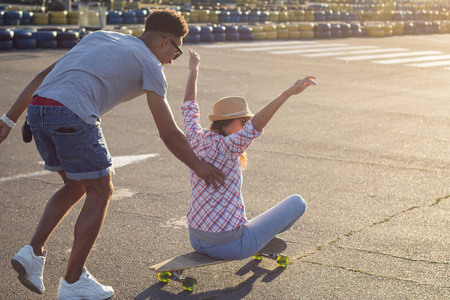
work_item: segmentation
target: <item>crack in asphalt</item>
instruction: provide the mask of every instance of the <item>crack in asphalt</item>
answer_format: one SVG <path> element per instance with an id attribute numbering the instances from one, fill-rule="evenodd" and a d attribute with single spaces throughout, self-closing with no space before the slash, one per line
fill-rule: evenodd
<path id="1" fill-rule="evenodd" d="M 348 237 L 361 232 L 367 229 L 387 222 L 400 215 L 419 208 L 433 207 L 440 204 L 442 200 L 449 199 L 450 195 L 448 195 L 436 199 L 434 202 L 428 205 L 420 206 L 413 206 L 389 216 L 384 219 L 362 227 L 356 230 L 353 230 L 336 238 L 325 244 L 318 245 L 315 250 L 293 259 L 300 262 L 319 265 L 323 266 L 343 269 L 349 271 L 356 272 L 368 275 L 382 278 L 391 279 L 407 282 L 412 282 L 417 284 L 438 287 L 450 288 L 450 286 L 440 286 L 419 282 L 413 280 L 400 278 L 392 276 L 382 275 L 338 265 L 333 265 L 307 260 L 305 258 L 312 256 L 330 246 L 335 246 L 334 244 Z M 409 258 L 397 256 L 376 251 L 351 248 L 353 250 L 365 252 L 373 254 L 382 255 L 415 262 L 424 262 L 434 264 L 450 265 L 448 262 L 439 262 L 423 260 L 417 260 Z M 336 247 L 343 249 L 350 249 L 339 246 Z"/>
<path id="2" fill-rule="evenodd" d="M 373 273 L 365 271 L 338 265 L 334 265 L 317 262 L 305 260 L 301 260 L 302 263 L 306 263 L 323 266 L 342 269 L 348 271 L 359 273 L 367 275 L 385 279 L 397 280 L 398 281 L 414 283 L 415 284 L 428 286 L 442 288 L 450 288 L 450 286 L 443 286 L 420 282 L 415 280 L 410 279 L 406 279 L 393 276 L 383 275 Z"/>

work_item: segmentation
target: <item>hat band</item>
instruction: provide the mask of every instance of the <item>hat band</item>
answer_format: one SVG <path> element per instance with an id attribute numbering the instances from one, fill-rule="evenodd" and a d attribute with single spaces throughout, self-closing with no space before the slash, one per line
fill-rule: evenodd
<path id="1" fill-rule="evenodd" d="M 228 117 L 232 117 L 242 115 L 250 114 L 250 111 L 248 110 L 244 110 L 246 111 L 241 111 L 233 113 L 226 114 L 222 114 L 221 116 Z"/>

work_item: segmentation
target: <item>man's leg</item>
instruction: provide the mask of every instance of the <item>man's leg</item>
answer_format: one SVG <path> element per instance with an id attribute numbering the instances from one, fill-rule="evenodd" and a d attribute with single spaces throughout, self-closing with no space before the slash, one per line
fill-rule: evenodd
<path id="1" fill-rule="evenodd" d="M 58 171 L 64 182 L 64 186 L 53 195 L 47 203 L 43 214 L 30 243 L 33 248 L 35 255 L 42 256 L 46 242 L 51 234 L 68 212 L 84 195 L 85 191 L 80 181 L 72 180 L 68 179 L 64 171 Z"/>
<path id="2" fill-rule="evenodd" d="M 48 202 L 34 235 L 29 245 L 24 246 L 11 260 L 12 265 L 18 274 L 18 278 L 23 285 L 32 291 L 41 294 L 45 292 L 45 287 L 43 281 L 43 276 L 45 261 L 44 247 L 50 235 L 67 213 L 84 195 L 84 189 L 80 182 L 68 179 L 64 171 L 58 171 L 64 181 L 64 186 L 53 195 Z"/>
<path id="3" fill-rule="evenodd" d="M 68 284 L 73 283 L 79 279 L 84 267 L 89 254 L 98 235 L 102 226 L 113 191 L 113 186 L 110 174 L 106 176 L 98 179 L 81 181 L 87 194 L 84 205 L 81 211 L 75 226 L 74 235 L 74 241 L 65 276 L 64 278 Z"/>

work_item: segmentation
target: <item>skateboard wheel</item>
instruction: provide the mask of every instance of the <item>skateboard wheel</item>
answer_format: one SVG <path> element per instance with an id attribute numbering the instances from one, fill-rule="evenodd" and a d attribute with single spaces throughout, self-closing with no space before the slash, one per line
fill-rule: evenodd
<path id="1" fill-rule="evenodd" d="M 183 288 L 188 291 L 193 291 L 195 290 L 197 286 L 197 280 L 191 277 L 186 277 L 183 281 Z"/>
<path id="2" fill-rule="evenodd" d="M 282 267 L 286 267 L 290 262 L 290 260 L 288 256 L 281 255 L 277 258 L 277 262 L 278 266 Z"/>
<path id="3" fill-rule="evenodd" d="M 163 273 L 158 273 L 158 279 L 162 282 L 169 282 L 171 279 L 172 274 L 169 272 L 161 272 Z"/>
<path id="4" fill-rule="evenodd" d="M 260 261 L 264 258 L 260 255 L 255 255 L 252 257 L 256 260 L 260 260 Z"/>

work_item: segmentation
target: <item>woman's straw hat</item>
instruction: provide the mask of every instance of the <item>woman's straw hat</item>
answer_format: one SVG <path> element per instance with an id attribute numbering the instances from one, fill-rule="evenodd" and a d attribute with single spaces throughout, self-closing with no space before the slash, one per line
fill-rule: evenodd
<path id="1" fill-rule="evenodd" d="M 211 122 L 215 122 L 215 121 L 232 119 L 244 117 L 253 117 L 253 115 L 249 110 L 247 102 L 245 98 L 236 96 L 232 96 L 228 97 L 225 97 L 217 101 L 213 106 L 213 113 L 210 115 L 208 117 Z"/>

